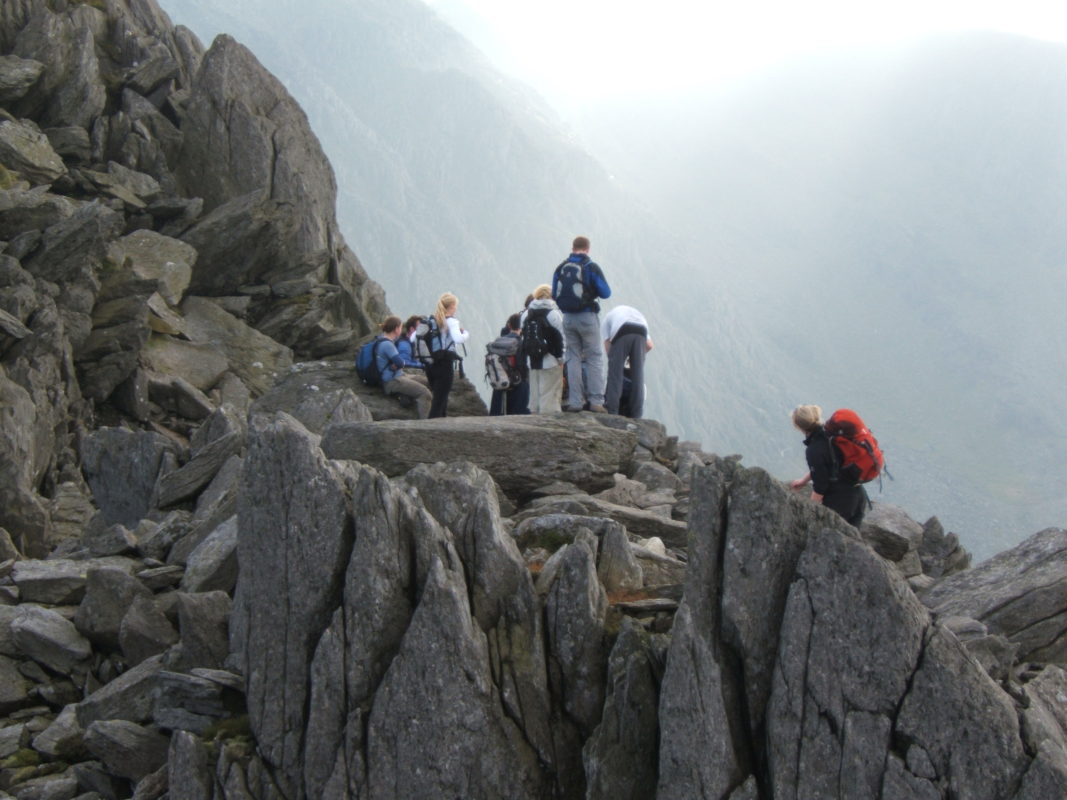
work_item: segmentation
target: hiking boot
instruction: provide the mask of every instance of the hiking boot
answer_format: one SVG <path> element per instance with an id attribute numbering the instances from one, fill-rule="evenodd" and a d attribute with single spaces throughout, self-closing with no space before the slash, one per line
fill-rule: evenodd
<path id="1" fill-rule="evenodd" d="M 580 407 L 567 406 L 563 406 L 563 412 L 576 413 L 581 412 L 583 409 Z"/>
<path id="2" fill-rule="evenodd" d="M 608 411 L 604 405 L 596 404 L 590 405 L 589 410 L 595 413 L 608 413 Z"/>

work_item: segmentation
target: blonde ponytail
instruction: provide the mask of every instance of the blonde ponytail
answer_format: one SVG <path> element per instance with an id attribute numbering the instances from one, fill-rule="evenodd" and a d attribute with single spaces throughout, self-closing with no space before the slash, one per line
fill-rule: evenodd
<path id="1" fill-rule="evenodd" d="M 446 324 L 447 308 L 455 308 L 458 303 L 458 298 L 450 292 L 446 292 L 439 298 L 434 316 L 440 330 L 444 331 Z"/>

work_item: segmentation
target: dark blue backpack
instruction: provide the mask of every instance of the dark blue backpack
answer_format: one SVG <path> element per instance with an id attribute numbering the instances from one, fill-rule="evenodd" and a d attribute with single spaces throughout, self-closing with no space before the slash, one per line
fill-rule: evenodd
<path id="1" fill-rule="evenodd" d="M 567 260 L 557 268 L 558 274 L 556 285 L 557 294 L 555 299 L 560 311 L 571 313 L 580 311 L 587 307 L 593 299 L 586 284 L 586 266 L 582 263 Z"/>
<path id="2" fill-rule="evenodd" d="M 361 346 L 357 355 L 356 364 L 356 370 L 362 382 L 368 386 L 381 386 L 381 373 L 378 365 L 377 356 L 378 347 L 384 339 L 379 336 Z"/>

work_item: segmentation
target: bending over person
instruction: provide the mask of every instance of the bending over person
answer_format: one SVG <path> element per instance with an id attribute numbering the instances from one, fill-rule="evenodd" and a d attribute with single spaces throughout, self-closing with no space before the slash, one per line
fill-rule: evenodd
<path id="1" fill-rule="evenodd" d="M 812 488 L 811 499 L 835 511 L 857 529 L 862 522 L 869 499 L 862 484 L 844 480 L 839 473 L 841 458 L 823 427 L 822 410 L 818 405 L 800 405 L 792 412 L 792 420 L 795 427 L 805 434 L 804 443 L 806 447 L 805 456 L 810 470 L 805 476 L 790 483 L 791 488 L 799 489 L 810 484 Z"/>

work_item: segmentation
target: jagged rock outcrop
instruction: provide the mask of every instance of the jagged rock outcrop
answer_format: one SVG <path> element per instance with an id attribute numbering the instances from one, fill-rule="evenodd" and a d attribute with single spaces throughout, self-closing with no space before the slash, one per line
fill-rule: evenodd
<path id="1" fill-rule="evenodd" d="M 360 461 L 375 466 L 388 475 L 398 475 L 424 461 L 469 460 L 485 468 L 509 496 L 523 498 L 535 489 L 556 481 L 564 481 L 594 491 L 612 486 L 614 473 L 627 471 L 637 442 L 636 434 L 603 426 L 590 416 L 573 422 L 557 418 L 533 415 L 500 417 L 488 419 L 462 418 L 441 424 L 434 420 L 414 422 L 341 423 L 328 427 L 323 434 L 323 449 L 328 457 Z"/>
<path id="2" fill-rule="evenodd" d="M 1061 529 L 1046 530 L 1012 552 L 973 569 L 956 536 L 879 503 L 860 532 L 757 471 L 678 442 L 658 422 L 588 414 L 489 419 L 470 382 L 458 381 L 450 419 L 428 421 L 354 379 L 350 355 L 387 308 L 336 230 L 333 175 L 300 109 L 245 48 L 223 36 L 207 52 L 151 0 L 15 0 L 0 7 L 0 504 L 0 792 L 16 797 L 199 798 L 210 800 L 381 797 L 561 798 L 966 797 L 1023 800 L 1067 795 L 1067 673 L 1049 661 L 1062 661 Z"/>
<path id="3" fill-rule="evenodd" d="M 976 620 L 992 633 L 1003 636 L 1018 646 L 1018 660 L 1067 664 L 1067 636 L 1063 627 L 1067 617 L 1067 529 L 1049 528 L 1032 536 L 1021 544 L 990 559 L 967 571 L 948 576 L 921 595 L 923 602 L 941 617 L 966 617 Z"/>

